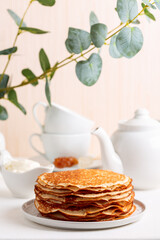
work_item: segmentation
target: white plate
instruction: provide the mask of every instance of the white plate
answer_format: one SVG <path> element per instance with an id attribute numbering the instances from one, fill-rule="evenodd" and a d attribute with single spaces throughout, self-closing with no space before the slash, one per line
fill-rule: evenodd
<path id="1" fill-rule="evenodd" d="M 101 161 L 99 159 L 97 160 L 93 160 L 91 164 L 87 166 L 87 169 L 94 169 L 102 167 Z M 41 164 L 43 164 L 47 162 L 50 164 L 52 162 L 50 162 L 43 157 L 39 155 L 40 156 L 36 156 L 29 158 L 32 160 L 37 161 Z M 77 165 L 74 166 L 69 168 L 57 168 L 55 166 L 53 171 L 55 172 L 60 171 L 74 170 L 79 169 L 79 166 Z"/>
<path id="2" fill-rule="evenodd" d="M 27 219 L 28 219 L 39 224 L 51 227 L 67 229 L 79 229 L 83 230 L 88 229 L 94 229 L 92 230 L 99 229 L 104 229 L 116 227 L 121 226 L 132 223 L 139 220 L 142 216 L 145 210 L 145 205 L 141 202 L 137 200 L 134 200 L 134 204 L 136 205 L 136 210 L 132 215 L 127 218 L 122 219 L 118 220 L 109 221 L 95 222 L 81 222 L 67 221 L 55 220 L 42 216 L 35 207 L 34 204 L 34 199 L 33 199 L 29 201 L 28 201 L 22 205 L 22 208 L 23 212 Z"/>

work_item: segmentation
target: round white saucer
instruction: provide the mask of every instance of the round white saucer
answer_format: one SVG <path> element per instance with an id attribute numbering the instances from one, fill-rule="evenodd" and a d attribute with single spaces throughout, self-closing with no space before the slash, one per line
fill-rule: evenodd
<path id="1" fill-rule="evenodd" d="M 39 155 L 29 158 L 30 159 L 38 162 L 42 165 L 45 165 L 47 163 L 52 163 L 48 160 L 47 160 L 43 157 Z M 89 163 L 87 167 L 84 168 L 93 169 L 100 168 L 102 167 L 101 160 L 93 160 L 90 164 Z M 71 170 L 75 170 L 80 168 L 80 167 L 78 164 L 72 167 L 66 168 L 57 168 L 55 166 L 53 171 L 62 171 Z"/>
<path id="2" fill-rule="evenodd" d="M 132 223 L 138 221 L 142 217 L 145 210 L 145 205 L 141 202 L 137 200 L 134 200 L 134 204 L 136 205 L 136 209 L 134 213 L 130 216 L 126 218 L 118 220 L 109 221 L 93 222 L 80 222 L 68 221 L 54 220 L 43 216 L 39 213 L 34 204 L 34 199 L 28 201 L 22 205 L 22 209 L 25 216 L 28 219 L 39 224 L 51 227 L 66 229 L 79 229 L 83 230 L 90 229 L 96 230 L 94 229 L 104 229 L 118 227 Z"/>

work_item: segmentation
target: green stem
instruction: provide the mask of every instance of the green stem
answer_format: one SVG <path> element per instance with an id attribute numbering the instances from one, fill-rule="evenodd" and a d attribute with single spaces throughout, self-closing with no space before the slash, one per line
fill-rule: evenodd
<path id="1" fill-rule="evenodd" d="M 82 54 L 81 54 L 74 58 L 71 57 L 75 56 L 75 54 L 71 54 L 71 55 L 58 63 L 56 68 L 54 68 L 54 66 L 46 71 L 42 74 L 37 77 L 36 76 L 33 80 L 29 81 L 26 79 L 19 84 L 11 87 L 6 88 L 2 88 L 1 87 L 0 92 L 4 91 L 8 92 L 9 90 L 17 88 L 28 85 L 29 84 L 36 82 L 37 80 L 45 78 L 46 74 L 51 74 L 53 70 L 56 70 L 65 66 L 74 61 L 78 61 L 76 60 L 82 57 Z M 107 37 L 105 42 L 112 37 L 122 30 L 124 28 L 133 22 L 137 17 L 141 15 L 141 14 L 147 6 L 145 6 L 137 15 L 137 16 L 130 21 L 123 25 L 123 23 L 122 23 L 111 31 L 110 30 L 109 34 L 113 32 L 115 32 L 114 33 Z M 83 53 L 83 56 L 87 54 L 96 48 L 95 46 L 91 48 L 90 49 Z M 120 27 L 122 24 L 123 26 L 120 29 Z M 64 62 L 68 60 L 70 61 L 66 62 Z M 115 31 L 116 30 L 118 31 Z"/>
<path id="2" fill-rule="evenodd" d="M 15 47 L 17 40 L 18 37 L 21 33 L 20 28 L 22 25 L 26 14 L 30 6 L 33 1 L 34 0 L 30 0 L 30 1 L 24 13 L 18 28 L 18 30 L 13 43 L 12 47 Z M 0 82 L 1 82 L 3 78 L 9 64 L 11 59 L 11 57 L 13 53 L 12 53 L 8 55 L 8 59 L 5 66 L 1 76 L 0 78 Z"/>
<path id="3" fill-rule="evenodd" d="M 61 64 L 67 60 L 72 58 L 75 54 L 72 54 L 68 57 L 67 57 L 58 63 L 59 64 Z"/>
<path id="4" fill-rule="evenodd" d="M 124 24 L 124 23 L 121 22 L 119 25 L 112 30 L 107 33 L 109 34 L 113 32 L 118 29 L 118 28 Z"/>

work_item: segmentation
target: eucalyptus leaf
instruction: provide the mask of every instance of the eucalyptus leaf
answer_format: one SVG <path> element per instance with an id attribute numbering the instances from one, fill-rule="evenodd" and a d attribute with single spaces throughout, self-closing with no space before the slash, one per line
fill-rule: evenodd
<path id="1" fill-rule="evenodd" d="M 22 70 L 22 75 L 26 77 L 29 82 L 37 77 L 36 76 L 30 69 L 29 69 L 27 68 Z M 38 85 L 38 81 L 34 81 L 36 82 L 30 83 L 34 86 Z"/>
<path id="2" fill-rule="evenodd" d="M 149 11 L 147 10 L 149 9 L 144 9 L 144 11 L 145 15 L 151 19 L 151 20 L 156 21 L 155 16 Z"/>
<path id="3" fill-rule="evenodd" d="M 21 18 L 14 12 L 10 9 L 7 9 L 7 10 L 9 14 L 15 22 L 17 25 L 18 26 L 20 26 L 21 20 Z M 21 26 L 24 27 L 26 27 L 27 26 L 25 22 L 22 22 Z"/>
<path id="4" fill-rule="evenodd" d="M 157 9 L 151 2 L 149 6 L 153 9 L 155 9 L 153 10 Z"/>
<path id="5" fill-rule="evenodd" d="M 91 41 L 90 34 L 87 32 L 86 31 L 74 28 L 69 28 L 68 37 L 68 38 L 65 43 L 67 50 L 71 53 L 79 54 L 80 53 L 84 50 L 88 49 L 91 43 Z"/>
<path id="6" fill-rule="evenodd" d="M 98 48 L 99 48 L 105 43 L 105 39 L 107 35 L 108 30 L 106 25 L 101 23 L 97 23 L 97 24 L 92 25 L 91 30 L 91 34 L 90 32 L 91 38 L 91 39 L 94 45 Z"/>
<path id="7" fill-rule="evenodd" d="M 11 48 L 10 48 L 3 50 L 0 51 L 0 55 L 8 55 L 16 52 L 17 51 L 17 47 L 13 47 Z"/>
<path id="8" fill-rule="evenodd" d="M 154 1 L 158 9 L 160 10 L 160 0 L 156 0 Z"/>
<path id="9" fill-rule="evenodd" d="M 4 120 L 8 119 L 8 115 L 7 111 L 4 107 L 0 105 L 0 120 Z"/>
<path id="10" fill-rule="evenodd" d="M 100 75 L 102 67 L 102 60 L 99 54 L 94 53 L 85 61 L 79 61 L 76 65 L 76 74 L 78 78 L 83 84 L 87 86 L 91 86 L 95 84 L 97 81 Z"/>
<path id="11" fill-rule="evenodd" d="M 45 49 L 41 49 L 39 53 L 39 58 L 41 67 L 44 72 L 51 68 L 49 60 L 44 50 Z"/>
<path id="12" fill-rule="evenodd" d="M 9 91 L 8 94 L 8 98 L 10 102 L 11 102 L 17 107 L 25 114 L 26 114 L 26 110 L 25 109 L 18 101 L 16 91 L 13 89 Z"/>
<path id="13" fill-rule="evenodd" d="M 20 27 L 20 30 L 26 31 L 31 33 L 34 34 L 45 34 L 49 32 L 47 31 L 45 31 L 40 29 L 28 27 Z"/>
<path id="14" fill-rule="evenodd" d="M 135 24 L 140 24 L 140 22 L 137 18 L 136 20 L 131 23 Z"/>
<path id="15" fill-rule="evenodd" d="M 2 79 L 0 83 L 0 89 L 5 88 L 7 87 L 9 79 L 9 75 L 4 74 Z M 7 91 L 4 91 L 0 92 L 0 98 L 3 98 L 6 92 Z M 2 75 L 3 74 L 0 74 L 0 78 Z"/>
<path id="16" fill-rule="evenodd" d="M 58 64 L 58 62 L 56 62 L 52 69 L 52 71 L 50 75 L 50 79 L 49 80 L 51 81 L 55 74 Z"/>
<path id="17" fill-rule="evenodd" d="M 148 6 L 152 8 L 152 9 L 156 9 L 156 8 L 153 4 L 148 1 L 150 0 L 142 0 L 143 3 Z M 142 5 L 142 7 L 143 7 L 143 6 Z"/>
<path id="18" fill-rule="evenodd" d="M 46 76 L 45 90 L 45 94 L 48 102 L 51 107 L 51 95 L 50 91 L 48 78 Z"/>
<path id="19" fill-rule="evenodd" d="M 133 19 L 138 15 L 138 5 L 136 0 L 117 0 L 117 10 L 120 20 L 124 23 Z"/>
<path id="20" fill-rule="evenodd" d="M 137 54 L 141 49 L 143 45 L 143 37 L 142 33 L 140 29 L 136 27 L 128 28 L 126 27 L 122 29 L 117 36 L 116 41 L 116 45 L 118 50 L 121 54 L 127 58 L 131 58 Z"/>
<path id="21" fill-rule="evenodd" d="M 146 8 L 144 9 L 144 13 L 146 16 L 154 21 L 156 20 L 153 14 Z M 146 6 L 143 2 L 142 5 L 143 8 Z"/>
<path id="22" fill-rule="evenodd" d="M 48 6 L 53 6 L 55 4 L 55 0 L 37 0 L 41 5 Z"/>
<path id="23" fill-rule="evenodd" d="M 71 53 L 73 52 L 72 49 L 71 40 L 67 39 L 66 38 L 65 44 L 66 48 L 70 54 Z M 71 48 L 70 46 L 71 44 Z"/>
<path id="24" fill-rule="evenodd" d="M 90 22 L 90 26 L 94 25 L 95 24 L 99 23 L 99 21 L 96 15 L 92 10 L 89 17 Z"/>
<path id="25" fill-rule="evenodd" d="M 116 58 L 121 58 L 122 56 L 118 50 L 116 44 L 116 39 L 117 35 L 114 35 L 111 39 L 109 47 L 109 53 L 111 57 Z"/>

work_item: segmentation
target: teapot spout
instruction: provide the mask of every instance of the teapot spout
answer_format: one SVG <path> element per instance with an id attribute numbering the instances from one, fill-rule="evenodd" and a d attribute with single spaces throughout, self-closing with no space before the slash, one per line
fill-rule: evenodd
<path id="1" fill-rule="evenodd" d="M 111 141 L 109 137 L 103 128 L 99 127 L 92 131 L 92 134 L 98 137 L 100 143 L 101 153 L 101 157 L 103 169 L 107 169 L 115 172 L 122 173 L 123 173 L 123 168 L 122 163 L 119 157 L 116 153 L 114 149 Z"/>

